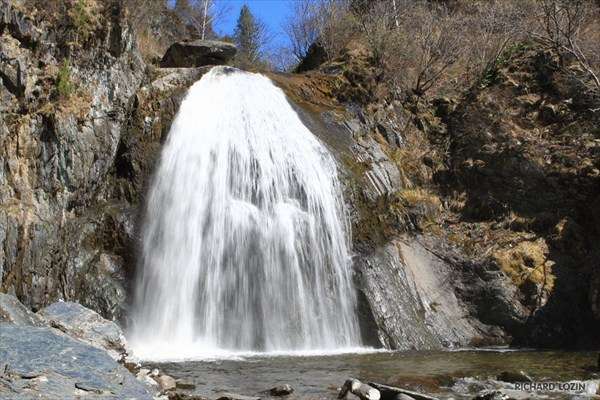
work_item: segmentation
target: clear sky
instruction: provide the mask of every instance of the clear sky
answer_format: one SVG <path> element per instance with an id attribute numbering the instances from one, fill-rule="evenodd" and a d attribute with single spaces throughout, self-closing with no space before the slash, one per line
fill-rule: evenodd
<path id="1" fill-rule="evenodd" d="M 282 24 L 290 13 L 292 0 L 217 0 L 218 3 L 223 3 L 229 10 L 225 18 L 218 22 L 214 28 L 218 34 L 233 34 L 238 16 L 241 8 L 243 4 L 247 4 L 254 15 L 264 22 L 268 30 L 273 34 L 273 41 L 272 45 L 275 47 L 280 47 L 288 44 L 288 40 L 282 29 Z"/>

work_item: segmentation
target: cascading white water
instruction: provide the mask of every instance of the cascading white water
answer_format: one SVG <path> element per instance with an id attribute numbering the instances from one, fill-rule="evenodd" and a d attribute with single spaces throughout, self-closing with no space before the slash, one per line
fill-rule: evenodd
<path id="1" fill-rule="evenodd" d="M 321 143 L 303 124 L 280 90 L 267 77 L 226 67 L 215 67 L 191 87 L 172 125 L 148 199 L 143 236 L 142 256 L 137 284 L 130 340 L 135 356 L 150 359 L 213 356 L 228 352 L 328 351 L 360 345 L 355 294 L 351 279 L 347 221 L 333 158 Z"/>

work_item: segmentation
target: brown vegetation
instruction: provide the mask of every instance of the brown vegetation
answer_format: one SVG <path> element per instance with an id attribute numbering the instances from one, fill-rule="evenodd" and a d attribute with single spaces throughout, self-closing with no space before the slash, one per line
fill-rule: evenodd
<path id="1" fill-rule="evenodd" d="M 572 73 L 587 90 L 597 91 L 599 87 L 600 6 L 589 0 L 543 0 L 442 1 L 384 0 L 319 0 L 296 2 L 293 17 L 287 23 L 286 30 L 290 39 L 293 53 L 298 59 L 306 57 L 311 44 L 317 43 L 325 49 L 329 58 L 335 58 L 353 41 L 363 42 L 369 48 L 373 63 L 383 69 L 382 82 L 392 87 L 391 93 L 422 96 L 432 93 L 456 93 L 473 86 L 487 85 L 496 79 L 498 68 L 509 60 L 516 48 L 535 40 L 565 58 L 571 58 L 579 66 L 573 69 L 571 61 L 564 64 L 565 69 L 571 66 Z"/>

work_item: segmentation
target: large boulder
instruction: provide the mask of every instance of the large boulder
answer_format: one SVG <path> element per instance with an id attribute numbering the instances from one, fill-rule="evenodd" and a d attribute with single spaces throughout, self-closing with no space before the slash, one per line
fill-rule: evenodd
<path id="1" fill-rule="evenodd" d="M 149 400 L 153 398 L 144 385 L 114 360 L 104 351 L 66 336 L 51 328 L 43 327 L 20 326 L 12 324 L 0 323 L 0 398 L 19 400 L 38 398 L 63 400 L 76 398 L 97 399 L 101 398 Z"/>
<path id="2" fill-rule="evenodd" d="M 75 338 L 101 349 L 106 350 L 111 357 L 116 360 L 120 359 L 125 352 L 126 341 L 121 328 L 113 322 L 104 319 L 96 312 L 86 308 L 77 303 L 69 302 L 57 302 L 39 311 L 38 315 L 42 317 L 50 326 L 59 330 Z"/>
<path id="3" fill-rule="evenodd" d="M 40 318 L 29 310 L 14 296 L 8 294 L 0 293 L 0 321 L 12 323 L 18 325 L 41 326 L 42 322 Z"/>
<path id="4" fill-rule="evenodd" d="M 171 45 L 161 60 L 161 67 L 166 68 L 183 68 L 198 67 L 208 65 L 221 65 L 225 64 L 235 56 L 237 50 L 235 45 L 224 42 L 208 40 L 196 40 L 194 41 L 187 41 L 177 42 Z"/>

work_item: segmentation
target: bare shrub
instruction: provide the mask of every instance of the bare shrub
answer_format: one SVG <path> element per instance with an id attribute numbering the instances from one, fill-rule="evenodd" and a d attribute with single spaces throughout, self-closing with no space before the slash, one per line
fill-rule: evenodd
<path id="1" fill-rule="evenodd" d="M 447 70 L 459 59 L 461 53 L 460 22 L 450 15 L 446 6 L 417 1 L 398 0 L 394 2 L 384 1 L 377 1 L 370 6 L 368 12 L 359 17 L 361 29 L 373 53 L 375 61 L 384 68 L 387 79 L 394 85 L 406 92 L 411 92 L 418 96 L 422 96 L 438 83 Z"/>
<path id="2" fill-rule="evenodd" d="M 298 62 L 306 57 L 310 47 L 315 43 L 324 48 L 330 58 L 337 56 L 347 43 L 349 39 L 356 31 L 355 22 L 352 15 L 348 12 L 350 3 L 346 0 L 297 0 L 292 3 L 292 11 L 291 15 L 284 24 L 283 28 L 291 42 L 291 52 Z"/>
<path id="3" fill-rule="evenodd" d="M 559 56 L 561 65 L 565 66 L 567 57 L 573 58 L 584 72 L 585 78 L 581 79 L 577 73 L 573 75 L 597 94 L 595 95 L 600 97 L 600 57 L 598 53 L 600 49 L 599 39 L 600 35 L 600 11 L 591 1 L 581 0 L 540 0 L 537 14 L 538 30 L 532 32 L 533 37 L 543 44 L 551 49 Z"/>
<path id="4" fill-rule="evenodd" d="M 463 79 L 469 85 L 484 83 L 495 79 L 498 69 L 503 62 L 507 61 L 508 53 L 515 44 L 523 41 L 527 35 L 529 19 L 534 5 L 533 1 L 517 0 L 499 0 L 495 1 L 474 2 L 456 16 L 462 20 L 464 28 L 462 35 L 465 48 L 465 56 L 463 68 Z"/>

